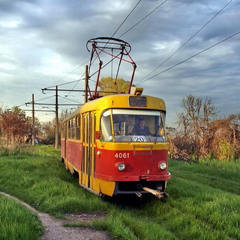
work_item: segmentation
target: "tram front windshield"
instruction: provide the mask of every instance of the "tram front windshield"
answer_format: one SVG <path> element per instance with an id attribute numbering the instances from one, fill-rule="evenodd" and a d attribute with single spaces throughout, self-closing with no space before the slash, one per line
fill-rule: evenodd
<path id="1" fill-rule="evenodd" d="M 102 136 L 101 141 L 129 142 L 165 142 L 165 111 L 141 110 L 117 109 L 110 109 L 103 113 L 101 120 L 101 128 Z"/>

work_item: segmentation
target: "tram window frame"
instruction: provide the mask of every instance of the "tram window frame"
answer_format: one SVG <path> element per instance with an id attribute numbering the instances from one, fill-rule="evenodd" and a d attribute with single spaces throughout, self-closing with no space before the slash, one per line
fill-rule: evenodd
<path id="1" fill-rule="evenodd" d="M 87 135 L 85 135 L 86 139 L 85 138 L 86 141 L 84 142 L 88 143 L 89 141 L 89 133 L 90 135 L 89 130 L 89 113 L 87 113 L 86 118 L 86 123 L 84 124 L 86 124 L 85 128 L 86 126 L 86 130 L 85 134 Z"/>
<path id="2" fill-rule="evenodd" d="M 81 122 L 80 115 L 78 116 L 76 116 L 76 140 L 80 140 L 81 136 Z"/>
<path id="3" fill-rule="evenodd" d="M 76 130 L 75 132 L 76 128 L 76 123 L 75 118 L 70 119 L 72 120 L 72 130 L 71 128 L 72 134 L 72 139 L 75 139 L 76 137 Z"/>
<path id="4" fill-rule="evenodd" d="M 93 118 L 94 122 L 94 131 L 93 129 L 94 133 L 96 132 L 96 113 L 94 113 L 94 120 Z M 94 136 L 94 142 L 96 142 L 96 135 L 95 133 Z"/>
<path id="5" fill-rule="evenodd" d="M 112 119 L 111 114 L 112 116 L 112 111 L 113 110 L 109 109 L 104 112 L 103 112 L 101 117 L 100 120 L 101 137 L 100 140 L 103 142 L 111 142 L 113 141 L 112 130 L 113 129 L 112 124 Z"/>
<path id="6" fill-rule="evenodd" d="M 76 128 L 77 121 L 75 116 L 74 118 L 71 118 L 70 121 L 69 119 L 67 124 L 68 130 L 68 135 L 67 133 L 68 139 L 72 139 L 74 140 L 78 138 L 76 138 L 77 134 L 76 132 L 77 130 L 77 126 Z"/>
<path id="7" fill-rule="evenodd" d="M 66 123 L 64 123 L 66 122 L 62 123 L 61 128 L 61 138 L 65 138 L 66 136 Z"/>
<path id="8" fill-rule="evenodd" d="M 86 122 L 85 124 L 86 120 L 86 115 L 82 114 L 82 127 L 83 125 L 82 130 L 82 140 L 85 144 L 86 140 L 86 139 L 85 136 L 86 138 L 85 130 L 85 126 Z"/>
<path id="9" fill-rule="evenodd" d="M 64 125 L 64 137 L 66 140 L 67 136 L 67 122 L 65 122 Z"/>
<path id="10" fill-rule="evenodd" d="M 150 142 L 166 142 L 165 122 L 166 112 L 162 110 L 140 109 L 141 110 L 131 109 L 109 109 L 103 113 L 100 121 L 101 131 L 101 141 L 106 142 Z M 148 129 L 148 133 L 134 133 L 133 130 L 136 125 L 142 117 L 146 122 L 147 119 L 148 124 L 146 124 L 146 128 Z M 126 121 L 117 121 L 118 115 L 123 118 L 126 114 Z M 129 118 L 130 119 L 134 120 L 134 124 L 132 127 L 128 122 Z M 129 131 L 129 127 L 131 127 L 132 131 Z"/>
<path id="11" fill-rule="evenodd" d="M 68 139 L 71 139 L 71 120 L 68 120 L 67 124 L 68 126 L 67 125 L 68 129 L 68 133 L 67 136 L 68 134 Z"/>
<path id="12" fill-rule="evenodd" d="M 73 124 L 72 119 L 70 119 L 70 139 L 72 139 L 72 128 Z"/>

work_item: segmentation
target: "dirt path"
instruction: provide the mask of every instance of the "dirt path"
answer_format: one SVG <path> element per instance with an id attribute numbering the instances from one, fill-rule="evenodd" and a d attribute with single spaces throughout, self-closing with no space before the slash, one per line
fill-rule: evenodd
<path id="1" fill-rule="evenodd" d="M 84 227 L 64 227 L 63 225 L 67 223 L 88 222 L 92 221 L 93 219 L 100 218 L 104 218 L 104 214 L 90 214 L 86 213 L 74 214 L 67 214 L 65 219 L 56 219 L 47 214 L 40 212 L 33 208 L 29 205 L 22 201 L 6 193 L 0 192 L 0 194 L 12 199 L 18 202 L 36 214 L 37 214 L 42 223 L 45 228 L 44 234 L 42 238 L 44 240 L 111 240 L 112 238 L 104 232 L 90 228 Z"/>

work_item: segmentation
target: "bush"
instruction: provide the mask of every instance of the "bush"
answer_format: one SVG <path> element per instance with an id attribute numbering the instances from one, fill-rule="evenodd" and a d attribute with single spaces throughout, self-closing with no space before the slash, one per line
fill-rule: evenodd
<path id="1" fill-rule="evenodd" d="M 5 147 L 6 146 L 1 146 L 0 149 L 0 156 L 20 155 L 21 154 L 31 154 L 33 153 L 33 149 L 32 145 L 23 144 L 21 145 L 17 145 Z"/>
<path id="2" fill-rule="evenodd" d="M 235 154 L 236 152 L 234 147 L 228 142 L 222 140 L 222 141 L 219 142 L 218 152 L 216 154 L 217 159 L 222 160 L 228 160 L 226 161 L 234 160 L 235 158 Z"/>

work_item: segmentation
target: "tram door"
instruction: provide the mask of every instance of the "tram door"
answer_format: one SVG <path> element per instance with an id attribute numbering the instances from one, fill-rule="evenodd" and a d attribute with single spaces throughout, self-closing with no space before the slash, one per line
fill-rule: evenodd
<path id="1" fill-rule="evenodd" d="M 61 141 L 61 153 L 63 158 L 66 159 L 67 145 L 66 147 L 67 143 L 67 122 L 65 122 L 62 124 L 61 133 L 61 139 L 65 139 L 63 140 L 64 142 Z"/>
<path id="2" fill-rule="evenodd" d="M 95 171 L 96 153 L 96 114 L 97 113 L 93 112 L 91 114 L 91 129 L 90 146 L 90 153 L 91 159 L 90 176 L 90 188 L 93 189 L 93 180 Z"/>
<path id="3" fill-rule="evenodd" d="M 67 155 L 67 137 L 68 131 L 67 133 L 68 124 L 67 126 L 68 122 L 65 122 L 63 126 L 63 128 L 64 134 L 63 132 L 64 140 L 64 159 L 66 159 Z"/>
<path id="4" fill-rule="evenodd" d="M 85 114 L 84 113 L 83 122 L 83 154 L 82 169 L 83 175 L 82 180 L 82 184 L 89 188 L 92 188 L 93 184 L 93 180 L 95 164 L 95 113 L 93 112 L 89 112 Z"/>

